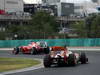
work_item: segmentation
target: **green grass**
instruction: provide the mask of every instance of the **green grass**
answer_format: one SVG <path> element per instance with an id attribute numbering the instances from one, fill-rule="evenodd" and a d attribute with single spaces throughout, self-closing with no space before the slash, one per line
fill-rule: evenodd
<path id="1" fill-rule="evenodd" d="M 33 66 L 39 64 L 41 62 L 33 59 L 19 58 L 1 58 L 0 56 L 0 72 L 8 71 L 13 70 L 20 69 Z"/>

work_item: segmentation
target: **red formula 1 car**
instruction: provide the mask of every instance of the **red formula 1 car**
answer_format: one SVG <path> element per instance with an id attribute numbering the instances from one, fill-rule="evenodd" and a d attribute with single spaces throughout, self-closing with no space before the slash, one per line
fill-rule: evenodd
<path id="1" fill-rule="evenodd" d="M 14 48 L 13 52 L 12 50 L 13 54 L 18 54 L 20 52 L 25 53 L 36 54 L 41 52 L 45 52 L 43 53 L 48 54 L 49 52 L 49 47 L 48 47 L 46 42 L 42 41 L 38 42 L 32 42 L 28 45 L 26 46 L 22 46 Z"/>
<path id="2" fill-rule="evenodd" d="M 79 53 L 81 54 L 70 52 L 72 51 L 68 51 L 68 49 L 64 47 L 54 46 L 55 47 L 51 47 L 51 50 L 49 54 L 45 56 L 43 61 L 44 67 L 49 67 L 53 64 L 57 64 L 58 66 L 66 64 L 64 65 L 67 65 L 74 66 L 80 62 L 80 63 L 85 64 L 88 62 L 88 58 L 86 57 L 85 53 Z"/>

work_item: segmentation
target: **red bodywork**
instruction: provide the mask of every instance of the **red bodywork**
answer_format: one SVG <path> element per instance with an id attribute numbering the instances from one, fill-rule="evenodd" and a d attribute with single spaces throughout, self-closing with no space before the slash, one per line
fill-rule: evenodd
<path id="1" fill-rule="evenodd" d="M 63 53 L 61 53 L 61 56 L 65 56 L 67 52 L 67 49 L 63 47 L 58 46 L 54 46 L 53 48 L 52 46 L 51 55 L 55 56 L 57 51 L 63 51 Z"/>
<path id="2" fill-rule="evenodd" d="M 37 51 L 42 51 L 44 49 L 40 47 L 37 43 L 33 42 L 32 42 L 27 46 L 23 46 L 19 47 L 21 51 L 21 52 L 26 53 L 30 53 L 33 47 L 35 47 Z"/>
<path id="3" fill-rule="evenodd" d="M 56 55 L 59 56 L 63 57 L 64 58 L 64 62 L 68 62 L 66 61 L 67 57 L 66 55 L 68 52 L 67 48 L 62 47 L 58 46 L 53 46 L 51 51 L 51 55 L 50 53 L 51 57 L 55 57 Z M 59 54 L 61 55 L 57 55 L 57 51 L 61 51 L 63 52 Z"/>

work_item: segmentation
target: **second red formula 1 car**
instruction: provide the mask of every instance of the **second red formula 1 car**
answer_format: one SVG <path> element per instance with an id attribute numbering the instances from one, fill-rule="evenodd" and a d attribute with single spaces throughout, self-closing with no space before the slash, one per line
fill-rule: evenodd
<path id="1" fill-rule="evenodd" d="M 13 51 L 14 54 L 18 54 L 20 52 L 25 53 L 36 54 L 41 52 L 45 52 L 43 53 L 48 54 L 49 52 L 49 47 L 48 47 L 46 42 L 42 41 L 38 42 L 30 42 L 27 46 L 23 46 L 15 47 Z"/>
<path id="2" fill-rule="evenodd" d="M 63 64 L 67 64 L 71 66 L 74 66 L 79 63 L 86 64 L 88 62 L 88 58 L 86 57 L 85 53 L 79 53 L 81 54 L 75 53 L 74 53 L 68 50 L 67 48 L 58 46 L 53 46 L 55 47 L 51 47 L 51 50 L 49 54 L 44 57 L 44 62 L 43 60 L 44 67 L 49 67 L 53 64 L 62 65 Z"/>

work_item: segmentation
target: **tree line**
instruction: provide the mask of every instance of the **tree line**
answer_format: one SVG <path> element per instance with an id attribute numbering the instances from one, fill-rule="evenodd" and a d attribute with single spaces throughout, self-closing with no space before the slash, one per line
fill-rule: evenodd
<path id="1" fill-rule="evenodd" d="M 80 38 L 82 37 L 83 38 L 100 38 L 100 14 L 93 14 L 89 15 L 88 17 L 86 17 L 84 21 L 77 22 L 72 25 L 73 28 L 77 30 L 76 31 L 77 33 Z"/>
<path id="2" fill-rule="evenodd" d="M 61 38 L 68 38 L 68 34 L 58 34 L 59 29 L 58 31 L 58 29 L 60 26 L 57 21 L 55 16 L 53 16 L 46 12 L 42 11 L 38 11 L 36 14 L 32 15 L 32 19 L 29 23 L 29 25 L 12 25 L 7 27 L 5 31 L 0 31 L 0 39 L 3 40 L 6 38 L 4 37 L 9 37 L 10 39 L 10 37 L 14 39 L 40 39 L 47 38 L 51 38 L 51 36 L 56 36 L 54 37 L 59 36 Z M 75 31 L 73 32 L 77 33 L 77 37 L 80 38 L 100 38 L 100 14 L 91 14 L 82 21 L 78 21 L 78 22 L 71 23 L 70 27 L 74 29 Z"/>

